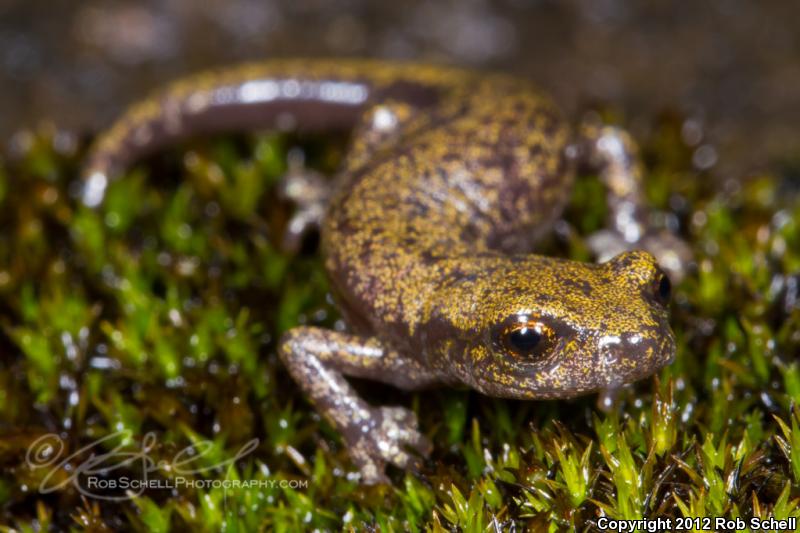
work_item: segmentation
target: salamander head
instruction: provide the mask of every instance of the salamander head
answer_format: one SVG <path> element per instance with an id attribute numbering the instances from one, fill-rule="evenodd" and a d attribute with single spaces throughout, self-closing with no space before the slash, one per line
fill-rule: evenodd
<path id="1" fill-rule="evenodd" d="M 668 323 L 670 281 L 647 252 L 624 252 L 600 265 L 537 257 L 517 261 L 504 268 L 494 270 L 486 281 L 493 289 L 485 291 L 472 316 L 478 323 L 470 330 L 475 333 L 468 341 L 465 354 L 466 382 L 489 395 L 518 398 L 566 398 L 621 385 L 649 376 L 673 360 L 676 343 Z"/>

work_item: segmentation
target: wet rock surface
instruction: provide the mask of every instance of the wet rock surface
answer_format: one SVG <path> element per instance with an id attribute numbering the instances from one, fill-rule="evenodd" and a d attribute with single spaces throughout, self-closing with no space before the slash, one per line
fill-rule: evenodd
<path id="1" fill-rule="evenodd" d="M 616 0 L 571 0 L 564 2 L 509 0 L 500 2 L 415 0 L 399 3 L 348 0 L 339 2 L 299 1 L 213 0 L 199 3 L 188 0 L 89 2 L 0 0 L 0 135 L 46 119 L 82 132 L 95 131 L 110 121 L 127 104 L 168 80 L 196 70 L 247 60 L 283 56 L 363 56 L 445 62 L 509 71 L 537 80 L 570 113 L 600 102 L 620 111 L 633 129 L 648 130 L 655 114 L 670 109 L 692 118 L 685 134 L 708 146 L 698 154 L 700 165 L 719 165 L 736 176 L 758 166 L 783 160 L 799 146 L 800 86 L 800 38 L 794 30 L 800 7 L 794 2 L 733 2 L 721 0 L 690 4 L 661 1 L 633 4 Z"/>

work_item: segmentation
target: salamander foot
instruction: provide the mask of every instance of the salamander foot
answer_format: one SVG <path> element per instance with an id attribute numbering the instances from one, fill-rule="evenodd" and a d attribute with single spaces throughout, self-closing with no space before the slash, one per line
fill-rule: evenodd
<path id="1" fill-rule="evenodd" d="M 361 481 L 366 484 L 389 483 L 384 471 L 385 466 L 390 463 L 402 469 L 418 470 L 422 463 L 422 457 L 426 457 L 430 454 L 432 446 L 429 440 L 418 431 L 416 415 L 410 410 L 400 407 L 380 407 L 371 409 L 372 416 L 367 420 L 352 425 L 344 433 L 346 442 L 350 447 L 350 453 L 361 474 Z"/>

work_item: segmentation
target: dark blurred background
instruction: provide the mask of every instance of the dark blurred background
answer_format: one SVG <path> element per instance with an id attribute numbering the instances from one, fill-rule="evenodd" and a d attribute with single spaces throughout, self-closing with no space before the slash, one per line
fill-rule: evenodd
<path id="1" fill-rule="evenodd" d="M 506 0 L 502 1 L 464 0 L 373 2 L 365 0 L 140 0 L 134 1 L 0 0 L 0 135 L 6 139 L 12 132 L 45 120 L 81 132 L 92 132 L 105 125 L 126 105 L 166 81 L 196 70 L 245 60 L 283 56 L 366 56 L 433 61 L 500 69 L 531 78 L 547 89 L 569 114 L 593 104 L 611 105 L 638 134 L 643 134 L 658 114 L 669 111 L 684 117 L 684 141 L 697 146 L 699 166 L 713 166 L 727 175 L 742 175 L 763 166 L 798 158 L 800 141 L 800 1 L 713 0 L 699 2 L 599 0 Z"/>

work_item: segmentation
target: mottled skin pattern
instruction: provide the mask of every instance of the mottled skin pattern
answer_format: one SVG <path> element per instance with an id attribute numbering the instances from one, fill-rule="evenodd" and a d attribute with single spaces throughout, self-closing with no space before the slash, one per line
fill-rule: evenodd
<path id="1" fill-rule="evenodd" d="M 613 231 L 626 249 L 635 248 L 645 235 L 639 165 L 625 132 L 605 127 L 586 127 L 575 137 L 555 107 L 529 83 L 502 75 L 474 73 L 450 68 L 388 63 L 296 60 L 251 65 L 187 79 L 131 109 L 99 140 L 87 163 L 84 201 L 97 206 L 109 179 L 142 155 L 188 135 L 246 128 L 353 129 L 353 144 L 321 217 L 322 249 L 334 291 L 350 329 L 347 333 L 302 326 L 285 333 L 279 352 L 294 379 L 318 409 L 342 434 L 364 483 L 385 482 L 384 466 L 414 467 L 430 447 L 409 410 L 398 407 L 371 407 L 355 394 L 344 375 L 368 378 L 410 390 L 439 384 L 466 385 L 493 396 L 528 399 L 566 398 L 622 385 L 654 373 L 673 359 L 674 341 L 668 323 L 669 282 L 649 252 L 626 251 L 599 265 L 532 255 L 532 246 L 559 214 L 567 199 L 578 162 L 594 164 L 608 188 Z"/>

